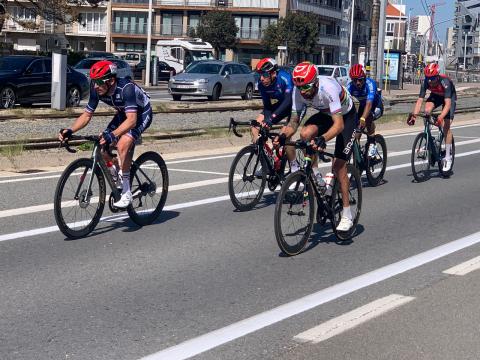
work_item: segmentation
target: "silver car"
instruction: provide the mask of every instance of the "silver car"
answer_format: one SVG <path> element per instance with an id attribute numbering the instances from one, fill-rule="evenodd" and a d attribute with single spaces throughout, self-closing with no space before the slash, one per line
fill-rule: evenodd
<path id="1" fill-rule="evenodd" d="M 255 80 L 250 68 L 244 64 L 234 62 L 212 61 L 201 61 L 190 66 L 183 72 L 171 78 L 168 85 L 168 89 L 174 100 L 181 100 L 182 95 L 189 96 L 206 96 L 210 100 L 218 100 L 221 96 L 228 95 L 241 95 L 242 99 L 247 100 L 252 99 L 254 88 Z"/>
<path id="2" fill-rule="evenodd" d="M 132 71 L 130 67 L 126 61 L 120 59 L 106 58 L 85 58 L 77 63 L 74 67 L 75 70 L 82 73 L 90 80 L 89 74 L 91 66 L 97 62 L 103 60 L 107 60 L 112 62 L 117 65 L 117 76 L 120 78 L 124 78 L 129 77 L 133 79 L 133 75 Z"/>

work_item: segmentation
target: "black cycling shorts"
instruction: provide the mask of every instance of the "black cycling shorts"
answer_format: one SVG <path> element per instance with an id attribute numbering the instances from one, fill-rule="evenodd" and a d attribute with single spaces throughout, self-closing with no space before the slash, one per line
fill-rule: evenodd
<path id="1" fill-rule="evenodd" d="M 445 99 L 443 96 L 431 93 L 429 97 L 427 98 L 426 102 L 430 102 L 434 104 L 434 109 L 435 109 L 440 106 L 442 106 L 442 110 L 445 105 Z M 449 114 L 444 118 L 446 119 L 453 120 L 456 107 L 456 99 L 452 98 L 451 101 L 451 108 Z"/>
<path id="2" fill-rule="evenodd" d="M 153 116 L 152 108 L 146 110 L 141 114 L 137 113 L 137 122 L 134 128 L 128 131 L 126 134 L 133 138 L 136 142 L 140 139 L 141 135 L 151 124 Z M 123 123 L 126 119 L 126 112 L 118 112 L 113 118 L 106 128 L 113 131 L 119 127 L 121 123 Z"/>
<path id="3" fill-rule="evenodd" d="M 377 104 L 373 104 L 370 114 L 372 117 L 373 122 L 382 116 L 383 116 L 384 110 L 384 106 L 382 101 L 380 99 Z M 364 111 L 364 109 L 366 104 L 362 104 L 360 102 L 359 106 L 358 111 L 357 113 L 360 118 Z"/>
<path id="4" fill-rule="evenodd" d="M 279 122 L 284 119 L 288 119 L 287 120 L 288 123 L 290 121 L 291 113 L 291 106 L 289 106 L 286 110 L 279 114 L 275 117 L 275 121 L 272 121 L 273 125 L 274 124 L 280 123 Z M 278 107 L 280 106 L 280 102 L 276 102 L 272 107 L 272 109 L 264 109 L 261 113 L 265 118 L 266 119 L 270 118 L 273 112 L 275 112 Z"/>
<path id="5" fill-rule="evenodd" d="M 354 105 L 351 110 L 345 115 L 343 115 L 344 125 L 344 129 L 336 138 L 334 154 L 336 158 L 348 161 L 353 147 L 353 143 L 355 139 L 355 130 L 358 126 L 357 112 Z M 318 127 L 318 136 L 325 134 L 333 125 L 333 119 L 329 114 L 323 113 L 317 113 L 309 118 L 306 122 L 304 126 L 315 125 Z"/>

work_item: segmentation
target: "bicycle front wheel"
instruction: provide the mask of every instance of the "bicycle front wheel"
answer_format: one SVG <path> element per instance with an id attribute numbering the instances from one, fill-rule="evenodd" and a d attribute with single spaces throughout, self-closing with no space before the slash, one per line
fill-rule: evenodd
<path id="1" fill-rule="evenodd" d="M 350 239 L 353 235 L 354 237 L 361 212 L 362 204 L 362 185 L 360 173 L 356 167 L 351 164 L 347 164 L 347 172 L 349 180 L 349 193 L 348 191 L 350 210 L 351 210 L 353 226 L 349 231 L 345 232 L 337 231 L 337 227 L 340 222 L 343 209 L 343 199 L 339 180 L 336 180 L 332 191 L 331 205 L 334 213 L 334 218 L 332 222 L 332 229 L 339 240 L 344 241 Z"/>
<path id="2" fill-rule="evenodd" d="M 256 145 L 248 145 L 239 151 L 232 163 L 229 174 L 228 185 L 229 195 L 233 205 L 240 211 L 248 211 L 258 204 L 263 194 L 266 184 L 266 174 L 265 170 L 262 166 L 257 149 Z"/>
<path id="3" fill-rule="evenodd" d="M 150 224 L 157 219 L 163 209 L 167 198 L 169 182 L 167 167 L 162 157 L 157 152 L 146 152 L 136 159 L 132 165 L 131 176 L 131 188 L 133 200 L 131 205 L 127 209 L 129 216 L 137 225 L 142 226 Z"/>
<path id="4" fill-rule="evenodd" d="M 375 135 L 375 140 L 377 151 L 376 155 L 373 157 L 366 156 L 366 173 L 367 179 L 369 184 L 374 187 L 380 184 L 383 179 L 386 170 L 387 164 L 387 148 L 385 140 L 383 136 L 379 134 Z"/>
<path id="5" fill-rule="evenodd" d="M 103 174 L 98 166 L 92 172 L 93 162 L 91 159 L 78 159 L 71 163 L 65 170 L 60 178 L 55 192 L 54 203 L 54 213 L 56 222 L 61 232 L 70 239 L 74 239 L 84 237 L 94 230 L 99 221 L 104 209 L 106 192 L 105 181 Z M 92 185 L 89 187 L 90 179 Z"/>
<path id="6" fill-rule="evenodd" d="M 427 135 L 424 133 L 419 133 L 416 137 L 413 144 L 411 156 L 411 166 L 412 172 L 414 179 L 418 182 L 422 182 L 428 180 L 430 177 L 430 159 L 431 155 L 429 147 Z"/>
<path id="7" fill-rule="evenodd" d="M 282 186 L 279 194 L 277 198 L 274 217 L 274 225 L 276 240 L 282 252 L 290 256 L 300 253 L 305 247 L 311 234 L 315 217 L 315 196 L 312 184 L 304 171 L 301 170 L 288 176 Z"/>

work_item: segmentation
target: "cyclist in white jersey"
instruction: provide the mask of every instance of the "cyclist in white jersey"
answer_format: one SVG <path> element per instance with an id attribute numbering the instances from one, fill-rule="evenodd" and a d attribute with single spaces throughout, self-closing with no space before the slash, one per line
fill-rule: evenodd
<path id="1" fill-rule="evenodd" d="M 319 111 L 308 119 L 301 131 L 300 136 L 303 140 L 309 141 L 318 136 L 316 143 L 319 150 L 324 150 L 328 141 L 336 139 L 334 154 L 335 158 L 332 165 L 332 171 L 340 182 L 343 205 L 341 221 L 337 227 L 338 231 L 349 231 L 353 225 L 349 201 L 349 181 L 346 165 L 349 159 L 355 137 L 357 124 L 357 117 L 356 110 L 351 97 L 346 89 L 339 85 L 337 81 L 331 78 L 318 75 L 317 66 L 308 62 L 304 62 L 297 65 L 293 72 L 293 80 L 295 87 L 293 92 L 292 117 L 291 122 L 300 123 L 305 115 L 309 106 Z M 318 162 L 316 158 L 313 163 L 313 172 L 319 177 Z"/>

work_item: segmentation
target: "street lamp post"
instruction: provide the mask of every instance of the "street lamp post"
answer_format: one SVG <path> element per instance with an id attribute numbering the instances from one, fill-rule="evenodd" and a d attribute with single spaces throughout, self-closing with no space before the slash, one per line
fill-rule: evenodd
<path id="1" fill-rule="evenodd" d="M 353 38 L 354 22 L 355 4 L 355 0 L 352 0 L 351 7 L 351 20 L 349 46 L 349 66 L 352 66 L 352 61 L 353 43 Z"/>
<path id="2" fill-rule="evenodd" d="M 469 32 L 464 32 L 465 36 L 464 55 L 463 53 L 464 57 L 463 70 L 466 70 L 466 65 L 467 49 L 467 39 Z"/>
<path id="3" fill-rule="evenodd" d="M 153 6 L 152 4 L 152 0 L 149 0 L 149 11 L 147 25 L 147 50 L 146 59 L 145 86 L 149 86 L 150 84 L 150 74 L 151 54 L 151 35 L 152 27 L 152 10 Z"/>

